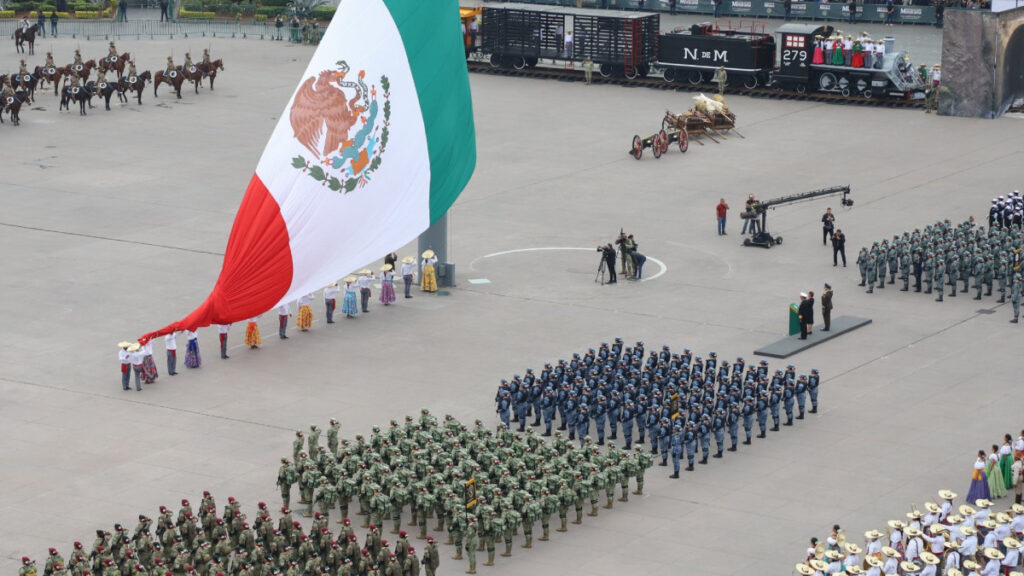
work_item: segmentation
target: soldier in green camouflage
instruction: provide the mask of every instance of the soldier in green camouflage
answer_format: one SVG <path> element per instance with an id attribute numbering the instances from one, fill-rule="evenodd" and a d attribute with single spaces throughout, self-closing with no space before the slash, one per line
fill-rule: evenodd
<path id="1" fill-rule="evenodd" d="M 328 449 L 330 453 L 336 455 L 338 451 L 340 424 L 336 419 L 332 418 L 330 420 L 330 425 L 327 434 Z"/>
<path id="2" fill-rule="evenodd" d="M 505 546 L 505 550 L 502 554 L 503 557 L 510 557 L 512 552 L 512 545 L 513 537 L 517 531 L 522 520 L 522 516 L 509 501 L 502 512 L 502 526 Z"/>
<path id="3" fill-rule="evenodd" d="M 335 486 L 329 482 L 327 477 L 320 477 L 319 484 L 319 488 L 315 496 L 315 500 L 324 519 L 325 523 L 329 523 L 329 516 L 330 512 L 338 498 L 337 490 Z"/>
<path id="4" fill-rule="evenodd" d="M 305 442 L 304 434 L 300 431 L 296 431 L 295 435 L 295 439 L 293 441 L 293 460 L 297 465 L 300 460 L 300 454 L 302 453 Z"/>
<path id="5" fill-rule="evenodd" d="M 478 542 L 476 523 L 476 516 L 470 515 L 467 520 L 466 531 L 466 551 L 469 567 L 466 571 L 467 574 L 476 574 L 476 549 Z"/>

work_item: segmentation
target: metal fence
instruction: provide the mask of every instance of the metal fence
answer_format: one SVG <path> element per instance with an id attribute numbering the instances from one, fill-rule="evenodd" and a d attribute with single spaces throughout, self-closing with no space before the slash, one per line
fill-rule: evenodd
<path id="1" fill-rule="evenodd" d="M 127 22 L 116 22 L 108 20 L 85 20 L 63 19 L 58 22 L 58 37 L 89 38 L 128 38 L 145 39 L 189 37 L 246 38 L 269 39 L 277 35 L 272 21 L 258 23 L 242 21 L 237 23 L 233 21 L 196 21 L 180 20 L 172 22 L 161 22 L 157 20 L 131 20 Z M 13 19 L 0 19 L 0 35 L 12 36 L 18 25 L 18 21 Z M 288 29 L 281 31 L 287 36 Z M 47 23 L 47 33 L 49 36 L 49 23 Z"/>

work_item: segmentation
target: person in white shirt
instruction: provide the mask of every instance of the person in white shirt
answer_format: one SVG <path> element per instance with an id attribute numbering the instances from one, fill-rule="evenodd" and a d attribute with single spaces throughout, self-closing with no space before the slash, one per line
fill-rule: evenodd
<path id="1" fill-rule="evenodd" d="M 945 526 L 936 524 L 929 528 L 928 531 L 923 533 L 922 537 L 929 545 L 929 549 L 931 553 L 937 556 L 941 556 L 944 550 L 945 539 L 942 533 L 948 529 Z"/>
<path id="2" fill-rule="evenodd" d="M 879 539 L 884 535 L 882 533 L 876 530 L 865 532 L 865 538 L 867 542 L 866 547 L 866 555 L 869 557 L 874 557 L 881 560 L 882 554 L 882 544 Z"/>
<path id="3" fill-rule="evenodd" d="M 1014 491 L 1015 505 L 1021 505 L 1022 497 L 1022 474 L 1024 471 L 1024 464 L 1018 454 L 1013 457 L 1013 463 L 1011 466 L 1011 479 Z M 1015 508 L 1014 528 L 1014 532 L 1019 535 L 1024 527 L 1024 517 L 1021 516 L 1023 511 L 1017 512 Z"/>
<path id="4" fill-rule="evenodd" d="M 220 345 L 220 354 L 222 359 L 228 359 L 227 348 L 228 336 L 231 324 L 218 324 L 218 330 Z"/>
<path id="5" fill-rule="evenodd" d="M 974 557 L 978 550 L 977 528 L 969 527 L 962 527 L 961 530 L 964 533 L 965 537 L 959 549 L 961 556 L 966 559 Z"/>
<path id="6" fill-rule="evenodd" d="M 289 317 L 291 316 L 290 307 L 289 303 L 283 303 L 277 307 L 279 319 L 279 335 L 280 339 L 287 339 L 286 331 Z"/>
<path id="7" fill-rule="evenodd" d="M 416 268 L 415 263 L 415 258 L 411 256 L 402 259 L 402 265 L 401 272 L 404 283 L 405 291 L 405 298 L 412 298 L 411 292 L 411 286 L 414 280 L 414 276 Z"/>
<path id="8" fill-rule="evenodd" d="M 308 331 L 312 324 L 313 320 L 313 315 L 311 305 L 314 299 L 314 294 L 307 294 L 298 298 L 297 302 L 298 306 L 297 327 L 302 331 Z"/>
<path id="9" fill-rule="evenodd" d="M 167 360 L 168 373 L 171 375 L 177 375 L 176 368 L 176 332 L 172 332 L 164 337 Z"/>
<path id="10" fill-rule="evenodd" d="M 342 311 L 349 319 L 353 318 L 357 315 L 359 310 L 356 296 L 355 277 L 350 275 L 344 278 L 344 295 Z"/>
<path id="11" fill-rule="evenodd" d="M 873 556 L 869 556 L 866 558 L 866 562 L 869 567 L 865 574 L 867 576 L 881 576 L 882 571 L 881 570 L 883 563 L 881 560 Z"/>
<path id="12" fill-rule="evenodd" d="M 921 558 L 921 559 L 924 564 L 924 568 L 920 571 L 920 576 L 937 576 L 937 567 L 941 560 L 934 554 L 927 552 L 923 552 Z"/>
<path id="13" fill-rule="evenodd" d="M 940 490 L 938 494 L 942 501 L 940 507 L 939 522 L 945 521 L 946 517 L 951 513 L 953 505 L 953 500 L 957 497 L 957 493 L 947 490 Z"/>
<path id="14" fill-rule="evenodd" d="M 1020 435 L 1014 443 L 1013 446 L 1014 451 L 1024 453 L 1024 430 L 1022 430 Z"/>
<path id="15" fill-rule="evenodd" d="M 997 538 L 994 530 L 993 521 L 987 521 L 984 523 L 980 524 L 986 531 L 983 538 L 982 548 L 994 548 L 997 544 Z"/>
<path id="16" fill-rule="evenodd" d="M 119 348 L 119 358 L 121 374 L 121 382 L 123 390 L 130 390 L 130 373 L 131 369 L 130 354 L 127 349 L 132 343 L 125 341 L 123 341 L 118 344 Z"/>
<path id="17" fill-rule="evenodd" d="M 142 370 L 143 354 L 140 346 L 137 342 L 130 345 L 127 349 L 129 353 L 133 371 L 135 376 L 136 391 L 142 391 L 141 374 Z"/>
<path id="18" fill-rule="evenodd" d="M 886 559 L 882 567 L 882 572 L 888 576 L 897 574 L 899 553 L 890 547 L 886 547 L 883 551 L 886 557 Z"/>
<path id="19" fill-rule="evenodd" d="M 915 528 L 908 527 L 905 531 L 909 539 L 908 539 L 904 556 L 906 560 L 914 562 L 920 555 L 923 549 L 923 542 L 921 536 L 922 535 L 921 531 Z"/>
<path id="20" fill-rule="evenodd" d="M 570 60 L 574 58 L 573 41 L 573 30 L 568 30 L 565 36 L 564 43 L 565 50 L 567 55 Z"/>
<path id="21" fill-rule="evenodd" d="M 1021 534 L 1024 533 L 1024 507 L 1017 503 L 1012 508 L 1014 515 L 1011 521 L 1011 532 L 1013 533 L 1014 537 L 1019 539 Z M 1017 459 L 1015 465 L 1021 465 L 1021 460 Z"/>
<path id="22" fill-rule="evenodd" d="M 861 555 L 862 549 L 856 544 L 848 541 L 845 545 L 847 555 L 843 561 L 844 570 L 848 572 L 848 568 L 854 566 L 860 568 L 861 564 Z"/>
<path id="23" fill-rule="evenodd" d="M 945 548 L 947 549 L 945 557 L 944 571 L 945 575 L 949 573 L 950 569 L 960 569 L 961 555 L 958 549 L 959 544 L 955 541 L 945 542 Z"/>
<path id="24" fill-rule="evenodd" d="M 1020 550 L 1021 542 L 1011 537 L 1007 537 L 1003 541 L 1006 550 L 1005 555 L 1000 564 L 1005 568 L 1005 572 L 1009 572 L 1019 567 L 1020 561 Z"/>
<path id="25" fill-rule="evenodd" d="M 369 313 L 368 305 L 371 295 L 371 282 L 374 278 L 371 271 L 367 269 L 360 270 L 356 284 L 359 289 L 361 306 L 362 313 Z"/>
<path id="26" fill-rule="evenodd" d="M 984 555 L 988 560 L 984 567 L 980 573 L 980 576 L 998 576 L 1000 572 L 1000 561 L 1005 557 L 998 549 L 991 547 L 987 547 L 984 551 Z"/>
<path id="27" fill-rule="evenodd" d="M 248 318 L 245 336 L 245 345 L 252 349 L 258 349 L 262 343 L 261 336 L 259 329 L 258 320 L 262 315 L 258 315 L 249 319 Z"/>
<path id="28" fill-rule="evenodd" d="M 979 564 L 970 559 L 965 558 L 963 561 L 963 565 L 965 572 L 966 570 L 965 576 L 979 576 L 978 569 L 981 568 Z"/>
<path id="29" fill-rule="evenodd" d="M 198 336 L 197 332 L 190 330 L 185 330 L 187 342 L 185 364 L 187 368 L 197 368 L 201 367 L 201 356 L 198 344 Z"/>
<path id="30" fill-rule="evenodd" d="M 337 281 L 325 287 L 323 291 L 323 295 L 325 304 L 327 323 L 330 324 L 334 323 L 333 318 L 333 314 L 336 307 L 336 300 L 337 296 L 340 292 Z"/>

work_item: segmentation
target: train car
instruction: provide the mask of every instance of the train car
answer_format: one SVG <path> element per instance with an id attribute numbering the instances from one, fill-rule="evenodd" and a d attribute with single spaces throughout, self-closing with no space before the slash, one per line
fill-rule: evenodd
<path id="1" fill-rule="evenodd" d="M 568 8 L 550 7 L 540 10 L 521 4 L 508 3 L 504 4 L 489 4 L 483 8 L 480 51 L 488 56 L 492 66 L 522 68 L 535 66 L 541 60 L 580 62 L 589 56 L 603 76 L 623 76 L 630 78 L 647 75 L 656 59 L 660 20 L 657 14 L 626 13 Z"/>
<path id="2" fill-rule="evenodd" d="M 885 52 L 880 66 L 869 68 L 813 63 L 813 54 L 816 42 L 834 35 L 835 31 L 831 26 L 812 24 L 785 24 L 777 29 L 780 48 L 778 67 L 774 75 L 776 85 L 785 89 L 794 89 L 801 93 L 808 91 L 830 93 L 839 93 L 846 97 L 855 94 L 866 98 L 891 96 L 911 98 L 918 97 L 924 89 L 925 81 L 913 67 L 908 54 L 895 49 L 894 39 L 890 37 L 884 39 Z"/>
<path id="3" fill-rule="evenodd" d="M 735 83 L 740 82 L 749 89 L 770 83 L 775 59 L 775 38 L 770 34 L 732 30 L 720 30 L 713 27 L 711 23 L 702 23 L 691 26 L 688 30 L 678 30 L 659 36 L 657 65 L 663 70 L 664 79 L 668 82 L 685 81 L 695 85 L 710 81 L 715 70 L 721 66 L 725 69 L 730 80 Z"/>

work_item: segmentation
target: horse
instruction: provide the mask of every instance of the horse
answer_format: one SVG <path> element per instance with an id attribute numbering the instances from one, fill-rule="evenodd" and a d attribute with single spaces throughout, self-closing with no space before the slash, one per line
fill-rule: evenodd
<path id="1" fill-rule="evenodd" d="M 126 62 L 130 61 L 131 56 L 129 52 L 126 52 L 121 55 L 114 57 L 105 57 L 99 60 L 99 70 L 107 72 L 112 71 L 116 71 L 119 80 L 123 74 Z"/>
<path id="2" fill-rule="evenodd" d="M 87 86 L 93 94 L 104 99 L 105 107 L 107 111 L 111 111 L 109 104 L 112 95 L 116 92 L 120 101 L 127 102 L 120 87 L 120 81 L 113 82 L 107 81 L 100 85 L 94 81 L 90 81 Z"/>
<path id="3" fill-rule="evenodd" d="M 30 104 L 34 99 L 34 92 L 40 79 L 35 73 L 24 75 L 16 74 L 12 75 L 12 86 L 17 90 L 19 88 L 28 92 L 28 96 L 27 100 Z"/>
<path id="4" fill-rule="evenodd" d="M 177 98 L 181 100 L 181 87 L 185 79 L 185 77 L 177 67 L 176 69 L 171 71 L 170 75 L 167 75 L 165 70 L 159 70 L 153 75 L 154 91 L 154 97 L 157 97 L 157 88 L 162 83 L 166 83 L 170 85 L 174 88 Z"/>
<path id="5" fill-rule="evenodd" d="M 23 43 L 27 42 L 29 46 L 29 54 L 34 56 L 34 43 L 36 34 L 39 29 L 39 25 L 37 24 L 32 25 L 26 30 L 19 28 L 15 31 L 16 52 L 23 53 L 25 52 Z"/>
<path id="6" fill-rule="evenodd" d="M 198 95 L 198 89 L 202 81 L 203 73 L 197 66 L 193 65 L 189 70 L 182 68 L 179 73 L 187 80 L 192 82 L 194 84 L 195 92 Z"/>
<path id="7" fill-rule="evenodd" d="M 96 60 L 91 59 L 76 67 L 74 64 L 70 64 L 65 67 L 65 74 L 68 75 L 73 71 L 77 73 L 83 84 L 87 81 L 92 69 L 96 67 Z"/>
<path id="8" fill-rule="evenodd" d="M 139 74 L 135 77 L 122 77 L 119 81 L 120 86 L 119 93 L 123 95 L 127 92 L 137 92 L 138 104 L 142 104 L 141 98 L 147 81 L 152 79 L 152 74 L 148 70 Z M 127 96 L 123 96 L 125 101 L 128 100 Z"/>
<path id="9" fill-rule="evenodd" d="M 224 71 L 224 66 L 221 58 L 216 60 L 211 61 L 209 65 L 201 62 L 197 67 L 203 74 L 209 77 L 210 81 L 210 90 L 213 91 L 214 87 L 214 80 L 217 74 L 217 70 Z"/>
<path id="10" fill-rule="evenodd" d="M 6 111 L 10 113 L 10 118 L 13 125 L 20 125 L 20 108 L 27 98 L 27 94 L 22 91 L 17 91 L 15 95 L 7 98 L 5 102 L 0 102 L 0 123 L 3 123 L 2 116 L 3 112 Z"/>
<path id="11" fill-rule="evenodd" d="M 58 67 L 51 67 L 47 69 L 41 66 L 37 66 L 34 73 L 43 80 L 48 81 L 53 83 L 55 96 L 59 96 L 59 86 L 61 78 L 69 74 L 70 70 L 70 66 Z"/>
<path id="12" fill-rule="evenodd" d="M 94 81 L 92 83 L 75 88 L 69 86 L 65 86 L 62 92 L 61 100 L 59 110 L 67 109 L 69 112 L 69 103 L 73 100 L 79 104 L 80 108 L 80 115 L 86 115 L 86 104 L 92 109 L 91 99 L 94 95 L 90 89 L 90 85 L 95 86 Z"/>

